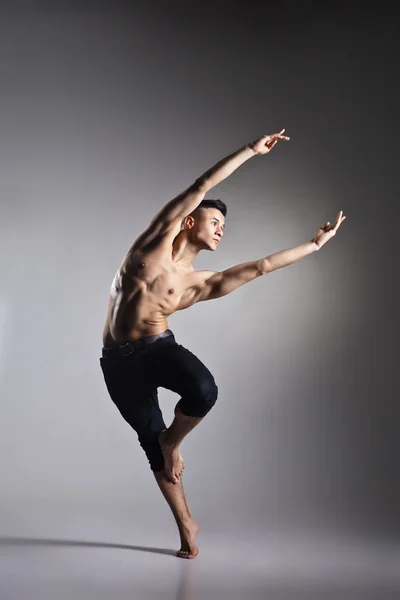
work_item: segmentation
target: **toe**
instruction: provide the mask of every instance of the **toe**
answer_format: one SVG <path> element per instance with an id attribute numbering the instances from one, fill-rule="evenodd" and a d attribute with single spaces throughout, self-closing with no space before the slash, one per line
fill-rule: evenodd
<path id="1" fill-rule="evenodd" d="M 167 474 L 168 479 L 173 483 L 177 483 L 176 475 L 172 471 L 168 471 Z"/>

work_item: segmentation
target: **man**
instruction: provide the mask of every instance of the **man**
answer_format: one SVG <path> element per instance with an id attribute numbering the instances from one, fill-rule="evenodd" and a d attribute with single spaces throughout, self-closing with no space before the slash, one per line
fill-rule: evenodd
<path id="1" fill-rule="evenodd" d="M 264 136 L 226 157 L 206 172 L 187 189 L 165 205 L 154 218 L 128 251 L 112 283 L 107 316 L 103 334 L 103 347 L 100 362 L 106 384 L 110 395 L 123 417 L 137 433 L 139 442 L 146 454 L 157 482 L 175 517 L 181 537 L 181 549 L 176 553 L 179 557 L 194 558 L 199 552 L 195 537 L 200 529 L 191 516 L 186 502 L 182 485 L 183 460 L 178 447 L 188 433 L 198 425 L 216 402 L 218 390 L 212 375 L 205 365 L 191 352 L 176 342 L 172 331 L 168 328 L 167 317 L 198 302 L 222 297 L 258 277 L 293 263 L 318 250 L 334 235 L 345 217 L 340 211 L 334 226 L 327 222 L 317 231 L 312 239 L 296 247 L 278 252 L 267 257 L 234 266 L 222 272 L 194 270 L 192 263 L 200 250 L 216 250 L 223 236 L 225 227 L 226 205 L 219 200 L 203 200 L 205 194 L 253 156 L 267 154 L 278 142 L 289 140 L 283 129 L 279 133 Z M 180 394 L 180 399 L 175 408 L 175 418 L 167 429 L 158 402 L 157 387 L 163 387 Z"/>

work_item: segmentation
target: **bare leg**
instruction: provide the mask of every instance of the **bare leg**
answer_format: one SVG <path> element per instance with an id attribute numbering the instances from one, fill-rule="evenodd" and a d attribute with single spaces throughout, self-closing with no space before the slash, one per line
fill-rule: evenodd
<path id="1" fill-rule="evenodd" d="M 182 414 L 177 405 L 175 406 L 175 417 L 169 428 L 159 433 L 159 441 L 164 458 L 165 466 L 164 465 L 165 472 L 170 481 L 176 484 L 179 480 L 184 467 L 183 460 L 178 448 L 185 436 L 197 425 L 202 421 L 203 417 L 196 417 L 186 416 Z"/>
<path id="2" fill-rule="evenodd" d="M 167 436 L 168 444 L 178 447 L 187 434 L 191 431 L 202 421 L 204 417 L 194 417 L 183 415 L 178 406 L 179 402 L 175 407 L 175 417 L 169 428 L 167 430 Z"/>
<path id="3" fill-rule="evenodd" d="M 186 501 L 181 480 L 175 484 L 171 482 L 164 471 L 153 472 L 157 482 L 174 515 L 179 530 L 181 541 L 181 549 L 175 554 L 179 557 L 191 559 L 196 557 L 199 553 L 199 549 L 196 543 L 196 536 L 199 531 L 199 527 L 190 514 Z"/>

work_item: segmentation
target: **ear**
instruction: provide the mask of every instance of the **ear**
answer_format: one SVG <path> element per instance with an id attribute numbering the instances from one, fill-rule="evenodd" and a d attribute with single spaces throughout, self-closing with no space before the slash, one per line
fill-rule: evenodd
<path id="1" fill-rule="evenodd" d="M 186 217 L 185 218 L 183 222 L 184 228 L 188 228 L 191 229 L 194 225 L 195 219 L 190 215 Z"/>

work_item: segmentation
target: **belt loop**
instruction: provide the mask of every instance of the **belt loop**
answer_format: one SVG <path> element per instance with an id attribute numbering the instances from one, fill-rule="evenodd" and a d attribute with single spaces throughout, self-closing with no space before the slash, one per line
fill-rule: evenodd
<path id="1" fill-rule="evenodd" d="M 123 346 L 119 346 L 120 353 L 122 356 L 126 356 L 131 354 L 134 352 L 130 342 L 128 342 Z M 125 348 L 128 346 L 129 347 L 129 351 L 127 352 L 125 352 Z"/>

